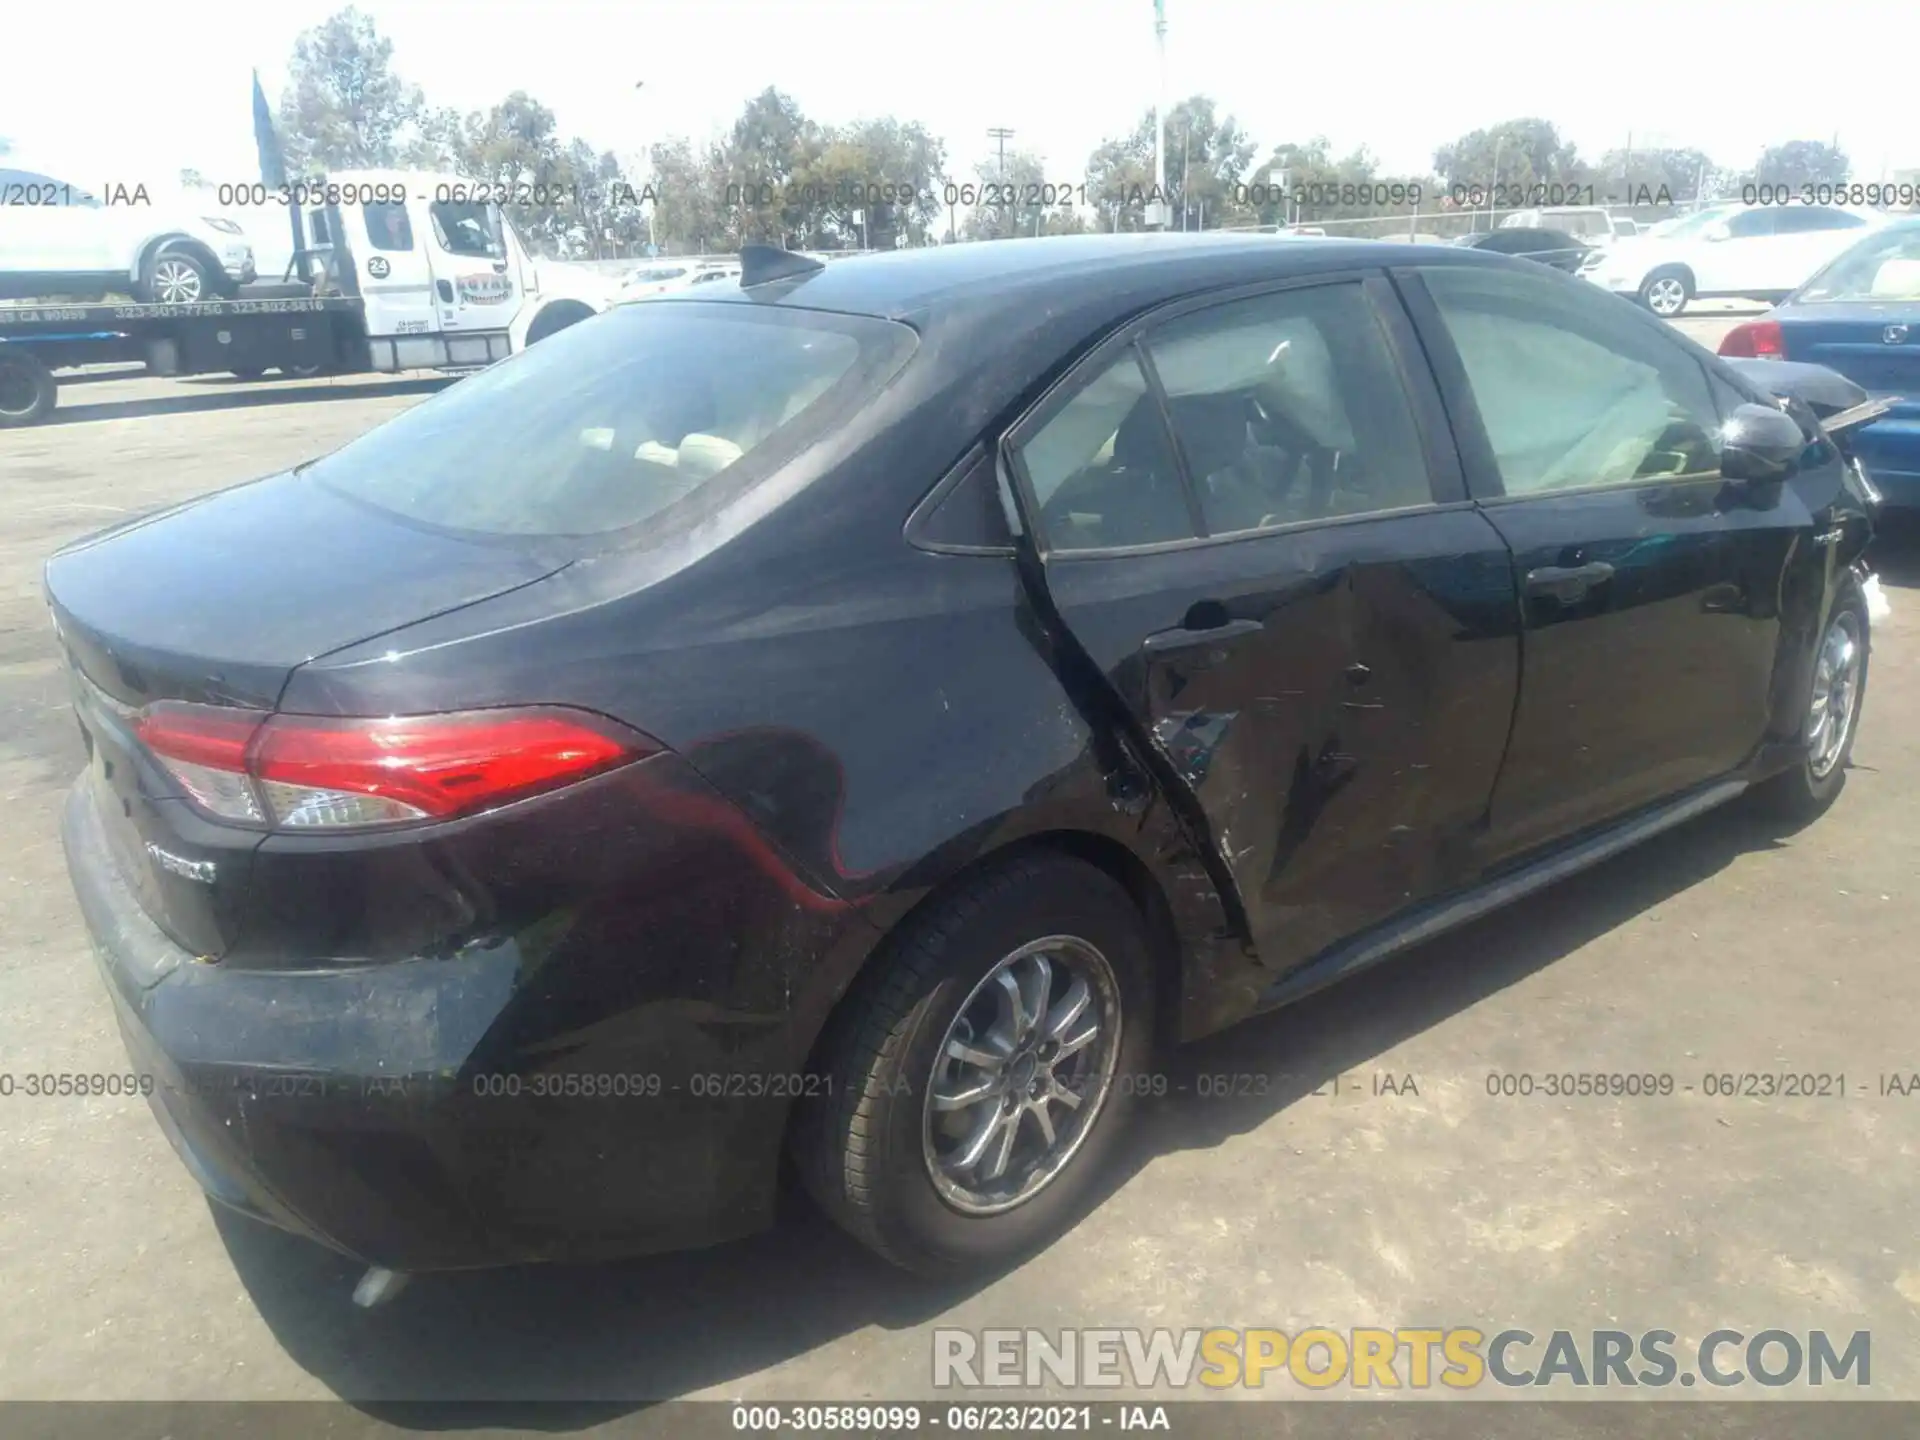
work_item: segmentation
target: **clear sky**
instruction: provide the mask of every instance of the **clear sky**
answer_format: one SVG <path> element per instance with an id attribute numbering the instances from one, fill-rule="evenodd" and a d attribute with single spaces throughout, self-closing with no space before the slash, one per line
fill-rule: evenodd
<path id="1" fill-rule="evenodd" d="M 1391 170 L 1426 170 L 1435 146 L 1479 126 L 1526 114 L 1549 118 L 1591 158 L 1628 142 L 1699 146 L 1722 165 L 1747 166 L 1770 142 L 1838 138 L 1862 179 L 1920 164 L 1920 126 L 1910 62 L 1920 50 L 1920 0 L 1615 0 L 1547 5 L 1498 0 L 1339 0 L 1308 6 L 1277 0 L 1168 0 L 1168 96 L 1207 91 L 1262 144 L 1327 134 L 1340 150 L 1366 142 Z M 1012 145 L 1041 152 L 1049 178 L 1076 182 L 1094 145 L 1129 128 L 1154 95 L 1152 0 L 376 0 L 360 3 L 395 45 L 395 67 L 438 104 L 481 109 L 519 87 L 555 110 L 564 132 L 626 154 L 670 133 L 701 138 L 730 122 L 746 99 L 771 83 L 789 92 L 818 120 L 841 121 L 890 113 L 923 122 L 946 140 L 952 174 L 991 154 L 988 126 L 1012 127 Z M 276 101 L 295 36 L 339 7 L 331 0 L 288 0 L 208 8 L 154 28 L 136 7 L 89 0 L 14 0 L 0 100 L 0 130 L 27 157 L 67 164 L 94 183 L 171 178 L 191 166 L 213 181 L 256 179 L 248 100 L 253 67 Z"/>

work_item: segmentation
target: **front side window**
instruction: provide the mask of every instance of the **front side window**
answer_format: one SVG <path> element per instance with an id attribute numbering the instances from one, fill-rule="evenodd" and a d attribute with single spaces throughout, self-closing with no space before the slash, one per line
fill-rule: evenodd
<path id="1" fill-rule="evenodd" d="M 1777 234 L 1778 212 L 1772 209 L 1755 209 L 1736 213 L 1727 221 L 1728 234 L 1731 239 L 1748 239 Z"/>
<path id="2" fill-rule="evenodd" d="M 1196 532 L 1159 408 L 1136 355 L 1130 349 L 1082 387 L 1018 449 L 1018 459 L 1025 471 L 1050 548 L 1060 551 L 1095 550 L 1191 538 Z"/>
<path id="3" fill-rule="evenodd" d="M 403 203 L 369 203 L 363 205 L 363 216 L 370 242 L 375 249 L 400 252 L 413 250 L 414 244 L 410 218 Z"/>
<path id="4" fill-rule="evenodd" d="M 1718 413 L 1700 363 L 1626 306 L 1545 273 L 1515 273 L 1461 266 L 1428 268 L 1423 277 L 1458 351 L 1506 494 L 1518 495 L 1718 474 Z"/>
<path id="5" fill-rule="evenodd" d="M 1321 285 L 1260 296 L 1194 312 L 1152 331 L 1145 346 L 1165 391 L 1173 430 L 1193 481 L 1208 533 L 1219 534 L 1430 504 L 1432 487 L 1412 413 L 1390 351 L 1362 287 L 1358 282 Z"/>
<path id="6" fill-rule="evenodd" d="M 599 536 L 646 523 L 650 534 L 672 535 L 812 443 L 826 427 L 849 421 L 912 352 L 913 331 L 890 321 L 799 310 L 760 311 L 727 303 L 622 307 L 567 329 L 390 420 L 301 471 L 312 480 L 405 518 L 450 529 L 502 536 Z"/>
<path id="7" fill-rule="evenodd" d="M 429 210 L 436 241 L 443 250 L 451 254 L 476 258 L 504 258 L 505 250 L 498 234 L 496 219 L 486 204 L 474 202 L 435 201 Z"/>

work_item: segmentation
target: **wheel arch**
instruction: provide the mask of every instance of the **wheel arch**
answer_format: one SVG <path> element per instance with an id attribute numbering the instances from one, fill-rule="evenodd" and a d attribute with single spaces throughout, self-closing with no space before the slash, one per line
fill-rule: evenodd
<path id="1" fill-rule="evenodd" d="M 129 280 L 137 282 L 149 261 L 163 248 L 176 245 L 190 252 L 210 269 L 210 276 L 216 283 L 225 276 L 225 268 L 222 262 L 206 243 L 188 232 L 179 230 L 167 230 L 148 236 L 136 249 L 128 275 Z"/>
<path id="2" fill-rule="evenodd" d="M 591 318 L 597 313 L 587 302 L 573 297 L 560 297 L 545 302 L 534 312 L 527 329 L 525 345 L 529 346 L 563 329 Z"/>
<path id="3" fill-rule="evenodd" d="M 1183 942 L 1171 897 L 1151 864 L 1120 838 L 1090 829 L 1055 828 L 1032 831 L 980 852 L 943 875 L 888 919 L 805 1040 L 806 1070 L 816 1071 L 838 1034 L 837 1022 L 883 974 L 896 936 L 904 933 L 933 907 L 981 875 L 1037 853 L 1064 855 L 1089 865 L 1120 884 L 1139 913 L 1153 962 L 1155 993 L 1155 1046 L 1183 1039 L 1185 1001 L 1191 958 L 1189 946 Z"/>
<path id="4" fill-rule="evenodd" d="M 1691 266 L 1683 261 L 1664 261 L 1651 266 L 1644 272 L 1637 288 L 1642 290 L 1655 279 L 1672 274 L 1682 279 L 1690 292 L 1697 291 L 1697 278 Z"/>

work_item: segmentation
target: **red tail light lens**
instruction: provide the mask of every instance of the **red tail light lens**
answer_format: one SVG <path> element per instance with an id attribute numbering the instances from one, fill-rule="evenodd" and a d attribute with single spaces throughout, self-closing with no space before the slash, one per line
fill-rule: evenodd
<path id="1" fill-rule="evenodd" d="M 1721 340 L 1718 351 L 1722 357 L 1783 359 L 1785 355 L 1782 328 L 1777 321 L 1761 320 L 1741 324 L 1729 331 Z"/>
<path id="2" fill-rule="evenodd" d="M 591 713 L 555 707 L 371 719 L 276 715 L 163 701 L 143 711 L 137 734 L 199 806 L 220 818 L 287 829 L 357 828 L 453 818 L 561 787 L 656 752 L 661 747 L 640 733 Z"/>

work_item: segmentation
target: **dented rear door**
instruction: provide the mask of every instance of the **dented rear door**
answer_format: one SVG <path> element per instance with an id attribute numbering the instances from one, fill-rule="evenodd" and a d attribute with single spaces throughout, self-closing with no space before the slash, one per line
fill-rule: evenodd
<path id="1" fill-rule="evenodd" d="M 1391 289 L 1365 275 L 1336 275 L 1186 304 L 1104 344 L 1008 438 L 1007 456 L 1038 552 L 1049 608 L 1119 698 L 1141 744 L 1150 745 L 1245 911 L 1262 962 L 1277 975 L 1400 909 L 1465 882 L 1507 735 L 1518 677 L 1517 609 L 1505 544 L 1464 498 L 1445 425 Z"/>

